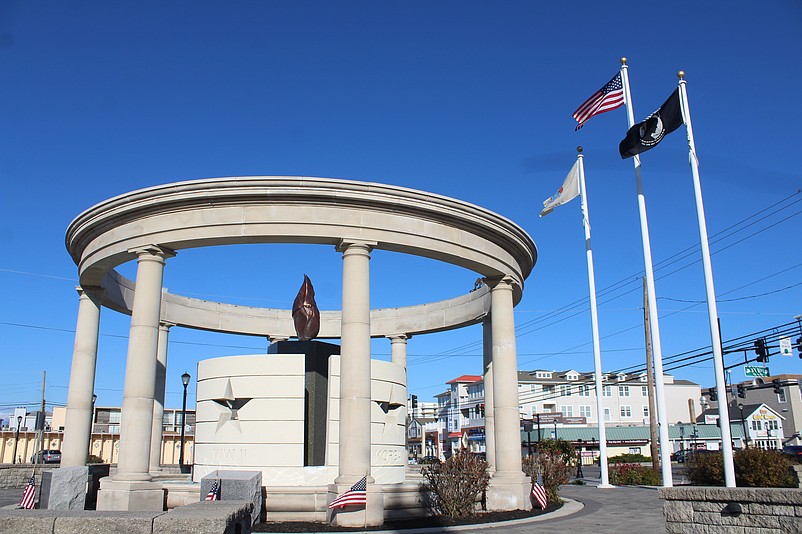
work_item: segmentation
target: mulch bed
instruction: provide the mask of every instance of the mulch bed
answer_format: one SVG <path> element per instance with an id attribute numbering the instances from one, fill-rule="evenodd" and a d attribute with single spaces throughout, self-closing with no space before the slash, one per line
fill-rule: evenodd
<path id="1" fill-rule="evenodd" d="M 306 522 L 269 522 L 256 524 L 252 532 L 347 532 L 371 530 L 397 530 L 477 524 L 506 521 L 527 518 L 551 512 L 560 508 L 562 504 L 551 504 L 544 510 L 537 509 L 529 511 L 519 510 L 499 512 L 481 512 L 469 517 L 456 519 L 442 516 L 435 516 L 405 520 L 387 521 L 384 525 L 375 527 L 360 527 L 356 528 L 334 527 L 324 523 Z"/>

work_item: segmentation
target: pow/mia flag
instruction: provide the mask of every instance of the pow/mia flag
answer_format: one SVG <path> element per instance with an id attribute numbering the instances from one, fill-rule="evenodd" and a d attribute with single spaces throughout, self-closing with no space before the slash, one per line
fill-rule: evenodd
<path id="1" fill-rule="evenodd" d="M 654 147 L 668 134 L 680 127 L 683 123 L 678 89 L 676 89 L 660 108 L 640 123 L 636 124 L 629 129 L 625 138 L 619 143 L 619 150 L 621 157 L 625 159 L 649 150 Z"/>

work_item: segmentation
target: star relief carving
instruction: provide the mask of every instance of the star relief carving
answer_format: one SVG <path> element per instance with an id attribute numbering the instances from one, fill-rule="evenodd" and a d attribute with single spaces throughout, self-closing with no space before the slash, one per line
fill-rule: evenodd
<path id="1" fill-rule="evenodd" d="M 382 436 L 386 437 L 388 433 L 397 432 L 398 430 L 402 415 L 402 409 L 403 405 L 397 404 L 392 404 L 388 402 L 374 401 L 381 408 L 384 415 L 384 419 L 382 422 Z"/>
<path id="2" fill-rule="evenodd" d="M 238 413 L 252 398 L 234 398 L 230 379 L 228 379 L 223 396 L 210 399 L 224 409 L 219 415 L 216 432 L 219 432 L 222 427 L 229 423 L 241 434 L 242 433 L 239 421 Z"/>

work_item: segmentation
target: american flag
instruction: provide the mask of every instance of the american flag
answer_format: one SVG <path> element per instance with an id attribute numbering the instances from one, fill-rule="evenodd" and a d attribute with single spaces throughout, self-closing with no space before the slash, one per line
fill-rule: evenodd
<path id="1" fill-rule="evenodd" d="M 366 505 L 366 477 L 364 477 L 355 484 L 347 491 L 343 493 L 330 503 L 328 507 L 329 509 L 338 508 L 351 505 Z"/>
<path id="2" fill-rule="evenodd" d="M 216 501 L 220 500 L 220 483 L 219 479 L 215 479 L 210 489 L 205 498 L 206 501 Z"/>
<path id="3" fill-rule="evenodd" d="M 36 476 L 32 475 L 24 489 L 21 500 L 19 506 L 25 509 L 33 509 L 35 504 L 35 494 L 36 490 L 35 481 L 35 477 Z"/>
<path id="4" fill-rule="evenodd" d="M 535 500 L 540 506 L 542 510 L 546 508 L 548 501 L 546 493 L 542 485 L 542 477 L 540 473 L 538 473 L 537 480 L 533 484 L 531 493 Z"/>
<path id="5" fill-rule="evenodd" d="M 619 72 L 605 85 L 584 102 L 573 114 L 578 123 L 576 130 L 580 129 L 591 117 L 620 107 L 624 104 L 624 94 L 621 73 Z"/>

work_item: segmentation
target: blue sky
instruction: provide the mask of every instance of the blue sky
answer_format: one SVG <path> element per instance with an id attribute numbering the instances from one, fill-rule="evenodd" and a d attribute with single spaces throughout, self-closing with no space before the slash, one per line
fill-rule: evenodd
<path id="1" fill-rule="evenodd" d="M 584 242 L 578 200 L 538 220 L 541 203 L 558 188 L 575 159 L 576 145 L 584 145 L 598 289 L 622 287 L 598 301 L 605 371 L 644 365 L 640 275 L 643 265 L 632 163 L 619 158 L 616 147 L 627 130 L 624 108 L 594 118 L 578 133 L 570 113 L 617 72 L 620 56 L 628 56 L 636 121 L 655 110 L 677 86 L 676 70 L 685 69 L 710 235 L 726 236 L 710 246 L 724 340 L 790 323 L 802 312 L 799 148 L 802 5 L 793 1 L 709 3 L 677 1 L 668 9 L 655 4 L 599 9 L 589 2 L 288 2 L 7 2 L 0 3 L 0 198 L 1 363 L 0 415 L 15 405 L 36 405 L 43 371 L 47 371 L 47 404 L 66 403 L 77 306 L 77 270 L 63 246 L 66 227 L 81 211 L 110 197 L 152 185 L 208 177 L 244 175 L 305 175 L 382 182 L 435 192 L 484 206 L 521 224 L 539 246 L 539 258 L 516 312 L 520 369 L 592 369 Z M 256 306 L 289 307 L 306 273 L 313 279 L 321 309 L 340 308 L 341 257 L 329 247 L 264 245 L 183 251 L 168 263 L 164 283 L 171 292 Z M 700 243 L 683 127 L 643 156 L 643 174 L 655 265 Z M 656 272 L 664 357 L 710 345 L 705 306 L 704 289 L 699 252 Z M 371 262 L 373 307 L 415 304 L 461 295 L 473 287 L 475 272 L 377 250 Z M 414 338 L 408 343 L 410 392 L 428 401 L 453 377 L 481 373 L 480 327 Z M 208 357 L 265 352 L 265 339 L 173 329 L 168 360 L 167 407 L 180 407 L 180 375 Z M 102 316 L 96 388 L 100 405 L 120 405 L 129 318 L 106 310 Z M 710 386 L 714 382 L 711 361 L 675 370 L 674 375 Z M 802 360 L 775 356 L 770 371 L 799 373 Z M 389 358 L 389 341 L 374 341 L 375 358 Z M 133 277 L 133 265 L 120 270 Z M 744 379 L 739 367 L 732 380 Z"/>

